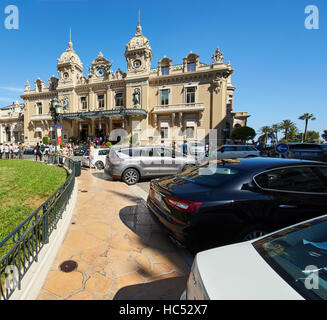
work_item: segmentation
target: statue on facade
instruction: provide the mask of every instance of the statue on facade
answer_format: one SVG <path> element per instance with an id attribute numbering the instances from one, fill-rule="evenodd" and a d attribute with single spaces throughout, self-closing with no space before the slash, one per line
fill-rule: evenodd
<path id="1" fill-rule="evenodd" d="M 134 106 L 139 106 L 140 104 L 140 91 L 139 89 L 135 89 L 133 95 L 133 102 Z"/>

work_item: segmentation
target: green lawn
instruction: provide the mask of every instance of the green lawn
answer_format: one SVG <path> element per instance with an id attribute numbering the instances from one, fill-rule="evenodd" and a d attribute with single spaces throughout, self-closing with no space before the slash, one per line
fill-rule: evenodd
<path id="1" fill-rule="evenodd" d="M 6 237 L 11 232 L 30 215 L 58 189 L 62 185 L 66 178 L 66 173 L 65 169 L 54 166 L 50 166 L 40 162 L 17 160 L 0 160 L 0 241 Z"/>

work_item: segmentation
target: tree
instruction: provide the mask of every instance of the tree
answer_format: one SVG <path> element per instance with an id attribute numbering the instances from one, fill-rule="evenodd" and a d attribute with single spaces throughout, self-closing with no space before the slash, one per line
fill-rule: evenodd
<path id="1" fill-rule="evenodd" d="M 305 142 L 306 140 L 307 131 L 308 125 L 309 120 L 316 120 L 316 119 L 313 114 L 305 113 L 303 115 L 299 117 L 299 120 L 304 120 L 305 122 L 305 128 L 303 137 L 302 142 Z"/>
<path id="2" fill-rule="evenodd" d="M 268 126 L 263 126 L 260 130 L 264 137 L 264 144 L 267 145 L 269 135 L 271 132 L 271 128 Z"/>
<path id="3" fill-rule="evenodd" d="M 284 140 L 288 140 L 291 139 L 292 135 L 294 138 L 294 134 L 297 129 L 296 125 L 290 120 L 284 120 L 279 124 L 280 129 L 284 131 Z"/>
<path id="4" fill-rule="evenodd" d="M 327 130 L 324 130 L 323 135 L 322 133 L 322 137 L 327 143 Z"/>
<path id="5" fill-rule="evenodd" d="M 256 135 L 256 131 L 253 128 L 245 126 L 243 127 L 239 127 L 234 129 L 231 134 L 231 139 L 234 140 L 241 140 L 243 144 L 244 143 L 249 140 L 253 140 L 254 139 Z"/>
<path id="6" fill-rule="evenodd" d="M 48 145 L 49 143 L 49 137 L 44 136 L 42 139 L 43 140 L 43 144 Z"/>
<path id="7" fill-rule="evenodd" d="M 319 132 L 313 131 L 307 131 L 306 136 L 306 141 L 310 143 L 319 143 L 320 136 Z"/>
<path id="8" fill-rule="evenodd" d="M 271 127 L 271 131 L 273 132 L 274 136 L 274 140 L 277 145 L 278 141 L 278 133 L 280 129 L 280 124 L 273 124 Z"/>

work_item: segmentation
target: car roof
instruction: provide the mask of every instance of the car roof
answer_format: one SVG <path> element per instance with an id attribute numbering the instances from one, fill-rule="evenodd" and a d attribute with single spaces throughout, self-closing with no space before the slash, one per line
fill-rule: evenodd
<path id="1" fill-rule="evenodd" d="M 274 158 L 264 157 L 257 157 L 255 158 L 249 158 L 231 159 L 217 160 L 217 164 L 225 167 L 232 168 L 242 171 L 246 171 L 250 173 L 259 172 L 276 168 L 299 165 L 320 165 L 327 166 L 327 163 L 315 161 L 302 160 L 294 159 Z"/>

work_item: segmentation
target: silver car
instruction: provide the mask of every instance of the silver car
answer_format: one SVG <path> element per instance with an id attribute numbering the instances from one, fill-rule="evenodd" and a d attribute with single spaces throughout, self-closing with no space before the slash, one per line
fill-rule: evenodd
<path id="1" fill-rule="evenodd" d="M 107 175 L 116 179 L 120 179 L 129 185 L 132 185 L 138 182 L 142 177 L 155 177 L 171 175 L 175 174 L 197 164 L 197 161 L 192 157 L 183 154 L 170 148 L 159 146 L 148 146 L 144 147 L 120 147 L 112 148 L 106 158 L 106 162 L 104 170 Z"/>

